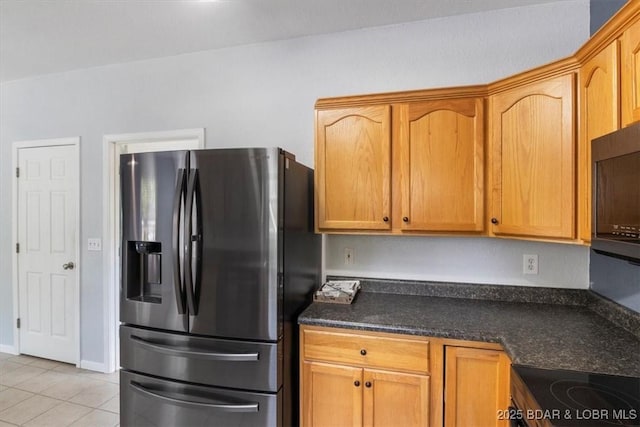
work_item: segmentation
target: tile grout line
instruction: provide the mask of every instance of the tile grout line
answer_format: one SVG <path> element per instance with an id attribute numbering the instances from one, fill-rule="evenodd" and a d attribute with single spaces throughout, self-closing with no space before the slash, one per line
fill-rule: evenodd
<path id="1" fill-rule="evenodd" d="M 1 413 L 10 409 L 30 399 L 40 397 L 57 401 L 54 406 L 23 421 L 21 425 L 26 424 L 58 408 L 65 403 L 83 408 L 88 411 L 71 423 L 72 424 L 94 413 L 104 413 L 119 417 L 119 404 L 117 410 L 101 408 L 114 399 L 119 399 L 119 379 L 114 379 L 114 374 L 103 374 L 82 369 L 62 362 L 52 361 L 31 356 L 23 355 L 3 357 L 4 353 L 0 353 L 0 373 L 2 370 L 2 366 L 8 362 L 19 366 L 15 367 L 7 373 L 26 367 L 32 367 L 42 371 L 32 375 L 26 374 L 27 378 L 11 385 L 0 384 L 3 388 L 0 393 L 28 393 L 27 397 L 14 403 L 7 407 L 2 409 Z M 104 388 L 111 384 L 118 390 L 115 394 L 103 400 L 99 398 L 100 403 L 95 406 L 85 403 L 71 401 L 75 398 L 83 394 L 91 393 L 91 389 Z M 51 383 L 41 390 L 35 392 L 18 388 L 22 384 L 34 380 L 48 373 L 55 373 L 67 377 Z M 73 380 L 80 380 L 79 391 L 63 399 L 42 393 L 58 385 Z M 85 380 L 93 384 L 82 385 Z M 3 423 L 16 424 L 2 420 Z"/>

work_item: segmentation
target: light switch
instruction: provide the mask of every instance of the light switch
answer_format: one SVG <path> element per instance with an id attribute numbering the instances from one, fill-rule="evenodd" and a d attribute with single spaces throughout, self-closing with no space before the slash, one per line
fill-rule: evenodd
<path id="1" fill-rule="evenodd" d="M 90 251 L 101 251 L 101 239 L 99 238 L 89 238 L 88 241 L 88 245 L 87 249 Z"/>

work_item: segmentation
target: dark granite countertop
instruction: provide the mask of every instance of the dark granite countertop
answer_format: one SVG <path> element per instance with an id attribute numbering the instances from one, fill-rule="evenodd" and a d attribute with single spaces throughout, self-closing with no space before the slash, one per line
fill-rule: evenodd
<path id="1" fill-rule="evenodd" d="M 398 294 L 366 291 L 360 293 L 351 305 L 314 303 L 303 312 L 297 321 L 302 324 L 386 332 L 499 343 L 503 346 L 514 364 L 549 369 L 564 369 L 589 372 L 640 377 L 640 338 L 602 316 L 583 301 L 575 305 L 483 299 L 457 298 L 439 296 Z"/>

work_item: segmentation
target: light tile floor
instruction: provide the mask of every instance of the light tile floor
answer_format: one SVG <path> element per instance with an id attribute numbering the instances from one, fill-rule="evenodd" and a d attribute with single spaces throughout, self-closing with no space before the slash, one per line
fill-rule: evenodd
<path id="1" fill-rule="evenodd" d="M 42 426 L 61 427 L 65 426 L 112 427 L 119 425 L 119 373 L 105 374 L 76 368 L 72 365 L 24 355 L 16 356 L 0 352 L 0 427 L 15 426 Z"/>

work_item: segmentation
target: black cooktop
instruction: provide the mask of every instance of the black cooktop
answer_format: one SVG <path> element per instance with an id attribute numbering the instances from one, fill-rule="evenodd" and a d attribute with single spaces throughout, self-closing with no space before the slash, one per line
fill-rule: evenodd
<path id="1" fill-rule="evenodd" d="M 517 366 L 513 366 L 513 370 L 520 376 L 531 395 L 539 405 L 541 411 L 528 418 L 544 419 L 552 425 L 557 427 L 574 426 L 596 426 L 600 427 L 613 426 L 640 426 L 640 378 L 607 375 L 565 370 L 550 370 Z M 532 408 L 517 408 L 523 412 Z"/>

